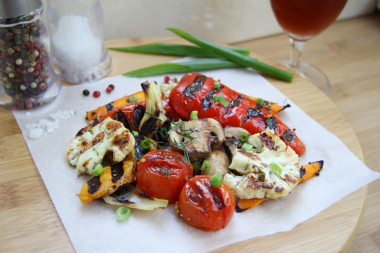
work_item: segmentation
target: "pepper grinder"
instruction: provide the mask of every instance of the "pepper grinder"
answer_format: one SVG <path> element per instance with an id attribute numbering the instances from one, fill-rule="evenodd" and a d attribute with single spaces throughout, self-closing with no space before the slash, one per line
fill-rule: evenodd
<path id="1" fill-rule="evenodd" d="M 112 62 L 110 55 L 105 49 L 103 41 L 103 12 L 99 0 L 49 0 L 47 10 L 47 16 L 49 32 L 52 45 L 52 59 L 57 73 L 61 75 L 62 79 L 71 83 L 78 83 L 87 82 L 99 79 L 109 72 Z"/>
<path id="2" fill-rule="evenodd" d="M 4 106 L 11 109 L 32 109 L 50 103 L 58 96 L 61 85 L 60 81 L 55 74 L 50 63 L 50 44 L 46 29 L 42 19 L 43 5 L 40 0 L 0 0 L 0 105 Z"/>

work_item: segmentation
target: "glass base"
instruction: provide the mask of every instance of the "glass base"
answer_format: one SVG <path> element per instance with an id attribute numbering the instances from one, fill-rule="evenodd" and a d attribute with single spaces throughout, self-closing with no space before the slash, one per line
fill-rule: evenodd
<path id="1" fill-rule="evenodd" d="M 300 62 L 300 66 L 296 68 L 291 66 L 289 60 L 279 60 L 278 62 L 295 71 L 299 74 L 304 78 L 308 80 L 321 90 L 323 93 L 328 94 L 330 90 L 330 83 L 326 75 L 321 71 L 317 68 L 310 64 L 305 62 Z"/>
<path id="2" fill-rule="evenodd" d="M 36 95 L 26 92 L 14 95 L 10 95 L 6 92 L 2 86 L 0 86 L 0 106 L 2 106 L 12 110 L 27 110 L 37 108 L 41 106 L 47 105 L 53 102 L 60 93 L 61 85 L 61 81 L 57 78 L 51 69 L 50 76 L 50 80 L 45 81 L 48 85 L 46 89 L 42 94 Z"/>
<path id="3" fill-rule="evenodd" d="M 82 69 L 67 69 L 60 66 L 54 63 L 54 67 L 57 73 L 63 81 L 70 83 L 81 83 L 94 81 L 99 79 L 105 76 L 110 70 L 112 63 L 112 59 L 109 53 L 107 51 L 103 54 L 102 61 L 98 65 L 93 67 Z"/>

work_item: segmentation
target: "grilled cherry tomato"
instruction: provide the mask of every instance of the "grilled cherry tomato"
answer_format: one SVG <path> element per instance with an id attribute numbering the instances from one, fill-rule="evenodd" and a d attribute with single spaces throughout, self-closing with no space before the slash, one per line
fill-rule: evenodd
<path id="1" fill-rule="evenodd" d="M 223 184 L 216 188 L 212 187 L 210 183 L 210 176 L 195 176 L 188 181 L 183 188 L 179 196 L 178 206 L 181 216 L 185 222 L 194 227 L 206 231 L 215 231 L 226 227 L 230 221 L 235 211 L 235 200 L 234 195 L 230 189 L 224 184 Z"/>
<path id="2" fill-rule="evenodd" d="M 179 153 L 169 150 L 154 150 L 144 155 L 140 160 L 137 166 L 136 181 L 139 188 L 146 194 L 152 197 L 166 199 L 171 203 L 173 203 L 177 201 L 179 193 L 184 185 L 193 175 L 193 168 L 186 163 L 184 156 Z"/>
<path id="3" fill-rule="evenodd" d="M 264 104 L 260 104 L 244 95 L 233 90 L 221 83 L 215 88 L 215 79 L 196 73 L 184 75 L 179 84 L 171 90 L 169 101 L 174 110 L 185 119 L 189 119 L 192 111 L 198 111 L 198 118 L 212 118 L 220 122 L 224 127 L 228 126 L 241 127 L 253 134 L 262 132 L 267 128 L 274 130 L 275 134 L 279 136 L 288 146 L 292 147 L 298 155 L 302 155 L 305 151 L 305 147 L 301 140 L 295 135 L 294 131 L 287 126 L 273 113 Z"/>

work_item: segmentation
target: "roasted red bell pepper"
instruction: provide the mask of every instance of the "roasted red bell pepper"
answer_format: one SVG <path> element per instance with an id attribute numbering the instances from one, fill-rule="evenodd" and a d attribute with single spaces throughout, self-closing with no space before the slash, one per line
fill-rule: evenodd
<path id="1" fill-rule="evenodd" d="M 224 127 L 227 126 L 242 127 L 252 134 L 261 132 L 268 128 L 273 129 L 278 136 L 300 156 L 305 152 L 305 147 L 301 140 L 295 135 L 294 131 L 287 126 L 273 113 L 264 104 L 260 104 L 246 96 L 233 90 L 221 83 L 215 84 L 216 81 L 212 78 L 196 73 L 184 75 L 179 84 L 170 92 L 169 103 L 174 110 L 185 119 L 189 119 L 192 111 L 198 111 L 198 118 L 212 118 L 219 121 Z"/>

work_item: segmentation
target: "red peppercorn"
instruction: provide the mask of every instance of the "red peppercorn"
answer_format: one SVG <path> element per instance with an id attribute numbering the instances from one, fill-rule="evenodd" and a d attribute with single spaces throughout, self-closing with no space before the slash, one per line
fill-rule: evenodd
<path id="1" fill-rule="evenodd" d="M 111 93 L 113 91 L 112 87 L 108 86 L 106 89 L 107 94 L 108 93 Z"/>
<path id="2" fill-rule="evenodd" d="M 116 88 L 115 87 L 113 84 L 109 84 L 111 85 L 107 86 L 112 88 L 112 90 Z"/>
<path id="3" fill-rule="evenodd" d="M 6 38 L 7 40 L 11 40 L 13 37 L 13 33 L 11 32 L 7 32 L 6 34 Z"/>
<path id="4" fill-rule="evenodd" d="M 33 109 L 33 104 L 31 100 L 29 99 L 27 99 L 25 103 L 27 108 L 31 109 L 32 107 Z"/>
<path id="5" fill-rule="evenodd" d="M 167 83 L 170 81 L 170 77 L 169 76 L 165 76 L 164 78 L 164 82 Z"/>
<path id="6" fill-rule="evenodd" d="M 8 57 L 8 53 L 6 52 L 2 52 L 1 54 L 1 58 L 3 58 L 4 59 Z"/>
<path id="7" fill-rule="evenodd" d="M 93 97 L 97 97 L 95 98 L 100 97 L 101 94 L 100 91 L 94 91 L 93 93 Z"/>
<path id="8" fill-rule="evenodd" d="M 42 67 L 41 69 L 41 64 L 37 64 L 34 68 L 35 70 L 40 71 L 41 71 Z"/>

